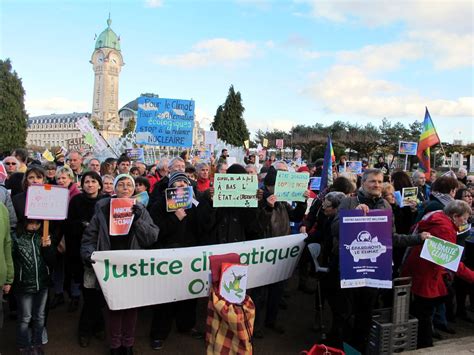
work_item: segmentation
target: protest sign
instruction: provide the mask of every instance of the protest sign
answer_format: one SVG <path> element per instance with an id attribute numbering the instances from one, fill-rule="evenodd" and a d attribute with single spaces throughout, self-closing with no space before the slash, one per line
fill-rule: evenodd
<path id="1" fill-rule="evenodd" d="M 418 202 L 417 201 L 418 188 L 416 187 L 408 187 L 402 189 L 402 202 L 400 206 L 401 207 L 410 206 L 410 201 Z"/>
<path id="2" fill-rule="evenodd" d="M 276 139 L 276 147 L 279 149 L 283 149 L 284 145 L 284 140 L 282 139 Z"/>
<path id="3" fill-rule="evenodd" d="M 370 210 L 366 216 L 361 210 L 340 210 L 339 229 L 340 276 L 341 288 L 373 287 L 376 288 L 392 288 L 392 212 L 389 210 Z"/>
<path id="4" fill-rule="evenodd" d="M 46 160 L 50 162 L 53 162 L 54 160 L 54 158 L 51 152 L 47 149 L 42 153 L 42 157 Z"/>
<path id="5" fill-rule="evenodd" d="M 141 144 L 175 147 L 188 148 L 192 147 L 193 138 L 195 101 L 191 100 L 168 99 L 164 98 L 148 97 L 143 96 L 138 99 L 138 110 L 136 130 L 136 143 Z"/>
<path id="6" fill-rule="evenodd" d="M 355 174 L 361 174 L 362 172 L 362 161 L 346 161 L 345 164 L 345 169 L 344 167 L 345 172 L 347 172 Z"/>
<path id="7" fill-rule="evenodd" d="M 28 187 L 26 198 L 25 214 L 29 219 L 50 220 L 63 220 L 67 218 L 69 198 L 69 189 L 55 185 L 32 185 Z"/>
<path id="8" fill-rule="evenodd" d="M 248 151 L 250 142 L 249 140 L 245 140 L 244 143 L 245 150 L 246 148 Z"/>
<path id="9" fill-rule="evenodd" d="M 127 155 L 130 159 L 134 161 L 138 161 L 143 162 L 144 160 L 144 149 L 142 148 L 126 148 L 125 151 Z"/>
<path id="10" fill-rule="evenodd" d="M 257 195 L 258 183 L 258 179 L 257 175 L 239 174 L 214 174 L 214 190 L 213 207 L 257 207 L 258 205 Z"/>
<path id="11" fill-rule="evenodd" d="M 76 122 L 76 127 L 83 133 L 84 137 L 84 142 L 92 147 L 96 152 L 101 152 L 107 149 L 108 145 L 105 140 L 93 126 L 89 119 L 86 116 Z"/>
<path id="12" fill-rule="evenodd" d="M 89 148 L 89 147 L 85 142 L 83 137 L 79 137 L 81 138 L 76 138 L 66 139 L 65 142 L 68 150 L 70 151 L 74 151 L 83 152 Z"/>
<path id="13" fill-rule="evenodd" d="M 268 146 L 268 139 L 266 138 L 264 138 L 262 144 L 264 148 L 267 148 Z"/>
<path id="14" fill-rule="evenodd" d="M 417 155 L 417 149 L 418 143 L 416 142 L 412 142 L 400 141 L 399 144 L 399 154 L 402 155 Z"/>
<path id="15" fill-rule="evenodd" d="M 213 145 L 213 146 L 217 144 L 217 131 L 205 131 L 204 140 L 205 144 L 208 145 Z"/>
<path id="16" fill-rule="evenodd" d="M 305 172 L 297 173 L 296 172 L 278 171 L 277 174 L 274 193 L 277 198 L 277 201 L 305 201 L 304 192 L 308 189 L 309 177 L 309 173 Z"/>
<path id="17" fill-rule="evenodd" d="M 181 208 L 188 209 L 192 207 L 193 197 L 193 190 L 191 186 L 186 187 L 168 188 L 167 187 L 166 192 L 167 211 L 172 212 L 177 210 Z"/>
<path id="18" fill-rule="evenodd" d="M 147 191 L 144 191 L 140 193 L 133 196 L 132 198 L 136 199 L 136 202 L 138 202 L 142 204 L 146 207 L 148 205 L 149 199 L 149 195 Z"/>
<path id="19" fill-rule="evenodd" d="M 322 177 L 312 177 L 310 178 L 309 189 L 313 191 L 318 191 L 320 190 L 321 178 Z"/>
<path id="20" fill-rule="evenodd" d="M 464 248 L 463 247 L 436 237 L 432 237 L 425 240 L 420 256 L 421 258 L 425 259 L 450 270 L 457 272 Z"/>
<path id="21" fill-rule="evenodd" d="M 253 288 L 285 280 L 291 276 L 302 252 L 306 233 L 287 236 L 261 239 L 252 241 L 176 249 L 102 251 L 94 252 L 92 256 L 94 270 L 110 310 L 117 310 L 171 302 L 195 298 L 206 297 L 209 293 L 210 268 L 209 255 L 227 254 L 229 250 L 240 255 L 240 263 L 249 265 L 248 274 L 247 288 Z"/>
<path id="22" fill-rule="evenodd" d="M 8 175 L 7 174 L 6 169 L 2 162 L 0 162 L 0 183 L 3 183 L 6 179 Z"/>
<path id="23" fill-rule="evenodd" d="M 135 199 L 127 198 L 112 198 L 110 204 L 109 231 L 109 235 L 112 236 L 127 235 L 129 232 L 134 219 L 134 215 L 132 211 L 132 207 L 135 203 Z"/>
<path id="24" fill-rule="evenodd" d="M 219 284 L 219 294 L 228 302 L 232 304 L 241 304 L 244 300 L 246 296 L 248 273 L 248 265 L 225 263 L 221 264 L 221 276 Z"/>

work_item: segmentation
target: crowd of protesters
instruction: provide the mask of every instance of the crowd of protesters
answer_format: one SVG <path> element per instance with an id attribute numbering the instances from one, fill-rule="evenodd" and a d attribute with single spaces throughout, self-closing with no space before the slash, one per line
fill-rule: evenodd
<path id="1" fill-rule="evenodd" d="M 228 243 L 282 236 L 299 232 L 309 234 L 305 242 L 319 244 L 320 252 L 316 265 L 306 248 L 298 266 L 299 290 L 308 293 L 314 292 L 308 280 L 316 274 L 320 280 L 323 300 L 327 300 L 331 313 L 332 323 L 327 344 L 342 349 L 344 341 L 362 352 L 366 352 L 373 309 L 390 305 L 390 298 L 376 288 L 341 289 L 339 270 L 339 209 L 359 209 L 365 212 L 376 208 L 393 211 L 393 277 L 408 276 L 412 278 L 412 298 L 411 313 L 419 319 L 418 348 L 433 346 L 433 337 L 441 337 L 438 331 L 453 333 L 449 323 L 457 319 L 473 323 L 467 309 L 474 306 L 474 243 L 465 227 L 473 218 L 474 177 L 461 168 L 457 173 L 437 174 L 433 169 L 428 177 L 422 171 L 392 171 L 381 156 L 371 168 L 368 159 L 362 159 L 362 174 L 343 172 L 346 159 L 343 155 L 334 168 L 334 181 L 322 191 L 309 189 L 304 195 L 307 201 L 294 203 L 280 202 L 273 193 L 278 171 L 309 172 L 310 176 L 322 176 L 323 161 L 295 166 L 295 162 L 279 160 L 273 155 L 261 164 L 256 164 L 256 155 L 245 156 L 245 165 L 227 163 L 228 152 L 224 149 L 218 159 L 205 162 L 190 158 L 186 151 L 178 157 L 161 159 L 151 166 L 132 160 L 126 155 L 101 161 L 93 157 L 84 160 L 80 152 L 72 151 L 66 156 L 58 150 L 54 162 L 31 161 L 25 149 L 17 149 L 2 159 L 7 175 L 0 187 L 0 283 L 9 302 L 9 312 L 17 318 L 16 346 L 21 354 L 43 354 L 47 338 L 47 314 L 68 301 L 68 312 L 78 312 L 78 344 L 85 349 L 96 338 L 105 340 L 107 334 L 111 354 L 132 354 L 138 314 L 137 309 L 113 311 L 108 308 L 94 274 L 91 257 L 94 251 L 115 250 L 176 248 Z M 156 350 L 162 349 L 175 321 L 177 330 L 200 340 L 204 335 L 197 327 L 195 299 L 151 306 L 153 316 L 150 332 L 151 347 Z M 26 191 L 32 184 L 57 184 L 69 190 L 68 219 L 50 223 L 50 236 L 41 239 L 43 221 L 25 217 Z M 215 173 L 258 175 L 259 188 L 255 193 L 259 201 L 257 208 L 213 208 L 213 177 Z M 281 334 L 285 332 L 285 325 L 279 316 L 279 309 L 284 306 L 285 281 L 248 290 L 257 307 L 253 338 L 263 338 L 267 330 Z M 419 257 L 423 241 L 433 235 L 465 247 L 463 259 L 456 274 Z M 111 198 L 129 198 L 139 194 L 147 194 L 144 204 L 136 203 L 133 208 L 134 219 L 128 235 L 110 238 L 108 231 Z M 192 186 L 196 202 L 190 209 L 167 212 L 165 190 L 169 188 Z M 395 197 L 404 187 L 418 187 L 417 201 L 402 208 Z M 4 320 L 0 305 L 0 323 Z"/>

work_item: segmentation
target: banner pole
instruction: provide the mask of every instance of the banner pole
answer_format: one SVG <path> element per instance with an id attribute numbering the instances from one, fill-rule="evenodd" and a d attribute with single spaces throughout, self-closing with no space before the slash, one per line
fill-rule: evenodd
<path id="1" fill-rule="evenodd" d="M 43 223 L 43 231 L 42 240 L 45 241 L 47 240 L 49 233 L 49 220 L 44 220 Z"/>
<path id="2" fill-rule="evenodd" d="M 406 154 L 405 161 L 404 171 L 407 171 L 407 166 L 408 158 L 408 154 Z"/>

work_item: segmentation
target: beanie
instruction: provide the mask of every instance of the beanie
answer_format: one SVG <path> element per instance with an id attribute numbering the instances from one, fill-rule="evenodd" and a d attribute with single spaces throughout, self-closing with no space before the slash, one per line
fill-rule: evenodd
<path id="1" fill-rule="evenodd" d="M 135 182 L 132 176 L 128 174 L 119 174 L 114 180 L 113 184 L 114 188 L 114 192 L 116 190 L 116 186 L 118 183 L 120 181 L 126 178 L 130 179 L 132 182 L 134 190 L 135 188 Z"/>
<path id="2" fill-rule="evenodd" d="M 173 184 L 178 181 L 182 181 L 186 182 L 189 187 L 190 183 L 190 182 L 186 174 L 182 172 L 178 171 L 171 173 L 169 177 L 168 187 L 172 187 Z"/>

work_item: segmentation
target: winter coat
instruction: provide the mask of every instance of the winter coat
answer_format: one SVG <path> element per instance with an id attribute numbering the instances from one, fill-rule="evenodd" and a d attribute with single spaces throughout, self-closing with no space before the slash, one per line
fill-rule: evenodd
<path id="1" fill-rule="evenodd" d="M 76 282 L 81 282 L 83 271 L 83 265 L 80 253 L 82 237 L 85 230 L 94 215 L 96 203 L 101 199 L 100 195 L 96 198 L 90 198 L 84 193 L 74 196 L 70 201 L 68 211 L 68 217 L 64 224 L 66 251 L 66 263 L 70 264 L 70 268 L 73 277 Z"/>
<path id="2" fill-rule="evenodd" d="M 201 233 L 198 233 L 199 225 L 197 214 L 198 205 L 197 207 L 193 204 L 191 208 L 185 210 L 187 216 L 180 221 L 177 217 L 174 212 L 167 212 L 166 207 L 167 205 L 165 195 L 162 195 L 159 201 L 157 201 L 150 211 L 150 215 L 153 221 L 160 229 L 160 238 L 153 246 L 153 248 L 174 248 L 189 247 L 198 245 L 198 239 Z"/>
<path id="3" fill-rule="evenodd" d="M 12 244 L 10 234 L 9 213 L 7 209 L 3 203 L 0 203 L 0 288 L 5 284 L 12 284 L 14 276 L 14 269 L 12 257 Z"/>
<path id="4" fill-rule="evenodd" d="M 304 216 L 306 209 L 306 202 L 297 202 L 295 208 L 286 202 L 275 202 L 274 207 L 269 206 L 266 199 L 269 195 L 268 191 L 264 190 L 264 198 L 259 202 L 258 215 L 258 222 L 265 238 L 283 236 L 291 234 L 290 221 L 300 223 Z"/>
<path id="5" fill-rule="evenodd" d="M 11 190 L 11 194 L 12 198 L 16 195 L 22 192 L 23 192 L 23 186 L 22 184 L 24 176 L 24 173 L 20 172 L 16 172 L 11 175 L 6 181 L 5 179 L 5 187 L 10 190 Z"/>
<path id="6" fill-rule="evenodd" d="M 418 296 L 426 298 L 434 298 L 447 295 L 448 291 L 443 277 L 448 274 L 448 270 L 442 267 L 419 257 L 423 246 L 419 245 L 412 248 L 402 268 L 402 276 L 408 276 L 412 277 L 412 293 Z M 418 231 L 422 232 L 426 231 L 439 238 L 452 243 L 456 243 L 457 233 L 457 227 L 449 217 L 442 211 L 435 211 L 425 216 L 418 224 Z M 470 283 L 474 283 L 474 271 L 467 268 L 461 261 L 455 275 Z"/>
<path id="7" fill-rule="evenodd" d="M 8 211 L 9 217 L 10 226 L 11 230 L 16 228 L 17 220 L 16 214 L 13 205 L 11 197 L 8 191 L 4 185 L 0 185 L 0 203 L 6 204 L 5 205 Z"/>
<path id="8" fill-rule="evenodd" d="M 69 201 L 74 197 L 77 195 L 79 195 L 81 192 L 78 187 L 76 183 L 72 183 L 68 186 L 69 194 Z"/>
<path id="9" fill-rule="evenodd" d="M 84 232 L 81 244 L 81 256 L 83 261 L 88 264 L 91 262 L 91 256 L 94 251 L 102 251 L 111 250 L 111 244 L 109 232 L 110 198 L 104 198 L 96 203 L 94 215 Z M 158 240 L 159 228 L 153 222 L 148 212 L 142 204 L 136 203 L 138 209 L 139 207 L 141 214 L 139 218 L 134 218 L 129 234 L 129 240 L 128 249 L 132 250 L 149 248 Z"/>
<path id="10" fill-rule="evenodd" d="M 15 292 L 24 293 L 35 293 L 43 289 L 47 288 L 51 285 L 50 270 L 54 267 L 56 256 L 55 248 L 52 244 L 47 247 L 41 247 L 41 233 L 38 231 L 33 233 L 25 232 L 18 236 L 12 232 L 12 254 L 14 262 L 15 273 L 14 284 Z"/>
<path id="11" fill-rule="evenodd" d="M 207 191 L 199 200 L 200 203 L 198 212 L 201 229 L 202 237 L 200 241 L 202 245 L 223 244 L 251 240 L 255 240 L 263 237 L 263 234 L 258 223 L 257 216 L 257 208 L 232 207 L 226 208 L 214 208 L 213 203 Z"/>

